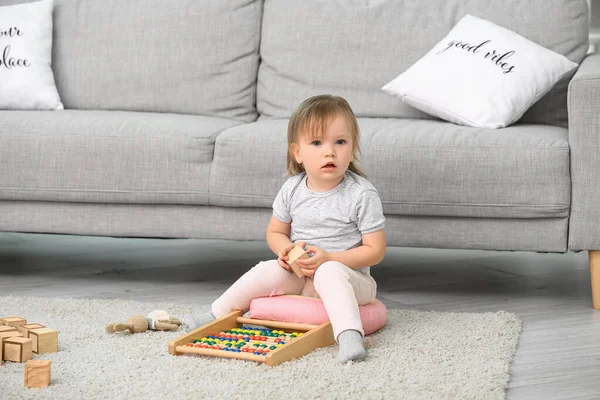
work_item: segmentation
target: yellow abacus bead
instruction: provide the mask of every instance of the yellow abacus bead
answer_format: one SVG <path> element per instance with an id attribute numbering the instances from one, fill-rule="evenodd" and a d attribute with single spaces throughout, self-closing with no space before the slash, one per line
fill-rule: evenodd
<path id="1" fill-rule="evenodd" d="M 298 336 L 300 336 L 304 334 L 305 333 L 299 333 Z"/>
<path id="2" fill-rule="evenodd" d="M 221 343 L 221 340 L 219 339 L 215 339 L 216 344 L 217 343 Z"/>
<path id="3" fill-rule="evenodd" d="M 208 339 L 206 337 L 202 337 L 201 340 L 202 341 L 204 341 Z"/>

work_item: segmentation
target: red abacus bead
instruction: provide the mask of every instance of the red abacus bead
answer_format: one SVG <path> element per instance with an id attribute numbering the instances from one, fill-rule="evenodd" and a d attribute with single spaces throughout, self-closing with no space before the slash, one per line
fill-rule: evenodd
<path id="1" fill-rule="evenodd" d="M 189 343 L 185 345 L 188 347 L 192 347 L 195 345 L 193 343 Z"/>
<path id="2" fill-rule="evenodd" d="M 274 340 L 274 343 L 278 343 L 281 342 L 281 339 L 278 338 Z"/>
<path id="3" fill-rule="evenodd" d="M 262 351 L 265 353 L 269 353 L 271 351 L 267 349 L 266 349 Z"/>

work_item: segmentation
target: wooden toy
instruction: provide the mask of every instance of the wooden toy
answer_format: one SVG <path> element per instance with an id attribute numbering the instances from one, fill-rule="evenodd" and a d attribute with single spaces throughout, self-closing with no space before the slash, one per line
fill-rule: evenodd
<path id="1" fill-rule="evenodd" d="M 24 382 L 24 386 L 30 388 L 43 388 L 49 386 L 51 378 L 51 360 L 28 360 L 25 365 Z"/>
<path id="2" fill-rule="evenodd" d="M 295 246 L 293 249 L 288 252 L 288 261 L 287 261 L 291 268 L 294 273 L 300 278 L 304 276 L 299 265 L 296 262 L 297 259 L 306 259 L 310 258 L 303 248 L 299 246 Z"/>
<path id="3" fill-rule="evenodd" d="M 22 363 L 32 359 L 32 343 L 31 339 L 27 338 L 19 337 L 9 337 L 2 340 L 3 352 L 3 359 L 6 361 L 12 361 Z"/>
<path id="4" fill-rule="evenodd" d="M 58 351 L 58 332 L 55 330 L 43 327 L 43 328 L 33 329 L 29 330 L 29 337 L 32 341 L 32 351 L 37 354 L 42 354 L 56 352 Z"/>
<path id="5" fill-rule="evenodd" d="M 10 337 L 19 336 L 23 336 L 17 329 L 17 328 L 10 326 L 0 326 L 0 339 Z"/>
<path id="6" fill-rule="evenodd" d="M 170 342 L 168 348 L 170 353 L 174 355 L 187 354 L 194 354 L 238 359 L 261 362 L 269 366 L 273 366 L 305 355 L 317 348 L 331 345 L 335 343 L 332 327 L 329 321 L 320 325 L 300 324 L 244 318 L 241 310 L 236 310 L 223 317 L 213 321 Z M 245 324 L 264 326 L 266 330 L 247 328 Z"/>
<path id="7" fill-rule="evenodd" d="M 0 319 L 0 325 L 16 327 L 27 323 L 27 320 L 23 318 L 14 316 L 16 317 L 9 317 Z"/>
<path id="8" fill-rule="evenodd" d="M 45 328 L 45 326 L 40 324 L 34 323 L 32 324 L 26 324 L 18 326 L 17 329 L 25 338 L 29 337 L 28 334 L 30 329 Z"/>

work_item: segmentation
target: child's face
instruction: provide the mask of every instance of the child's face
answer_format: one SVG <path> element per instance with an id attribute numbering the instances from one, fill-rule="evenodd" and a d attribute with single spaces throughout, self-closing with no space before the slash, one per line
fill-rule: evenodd
<path id="1" fill-rule="evenodd" d="M 327 127 L 323 131 L 323 137 L 320 139 L 315 139 L 311 140 L 309 135 L 304 132 L 300 136 L 298 142 L 291 145 L 292 152 L 297 162 L 303 165 L 308 177 L 311 189 L 321 191 L 326 191 L 331 189 L 341 182 L 348 167 L 353 158 L 353 150 L 352 135 L 346 119 L 341 116 L 337 116 L 332 119 Z"/>

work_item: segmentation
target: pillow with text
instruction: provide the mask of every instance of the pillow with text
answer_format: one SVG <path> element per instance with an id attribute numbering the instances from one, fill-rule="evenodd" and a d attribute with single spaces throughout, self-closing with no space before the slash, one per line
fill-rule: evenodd
<path id="1" fill-rule="evenodd" d="M 383 87 L 383 91 L 400 98 L 409 105 L 426 113 L 460 125 L 489 128 L 503 128 L 515 122 L 562 78 L 579 66 L 564 56 L 543 47 L 512 31 L 485 20 L 466 14 L 437 45 L 408 69 Z"/>
<path id="2" fill-rule="evenodd" d="M 0 7 L 0 109 L 25 110 L 60 110 L 64 108 L 57 90 L 51 66 L 53 23 L 53 0 L 43 0 L 37 2 Z"/>

